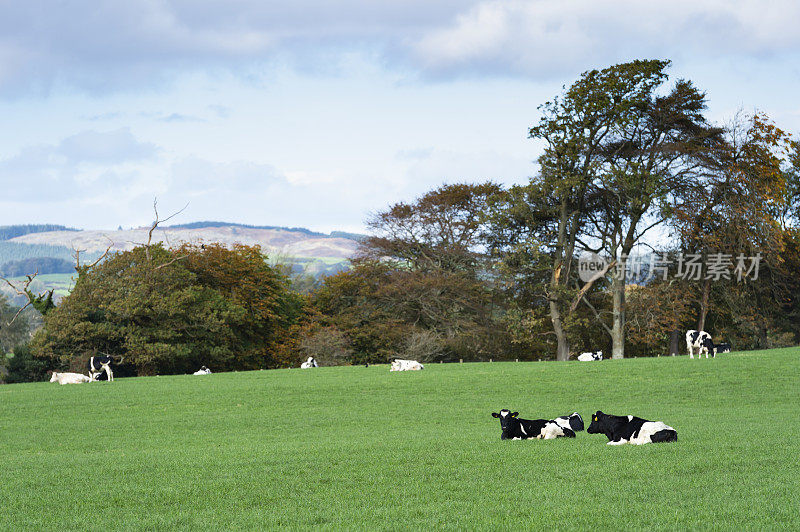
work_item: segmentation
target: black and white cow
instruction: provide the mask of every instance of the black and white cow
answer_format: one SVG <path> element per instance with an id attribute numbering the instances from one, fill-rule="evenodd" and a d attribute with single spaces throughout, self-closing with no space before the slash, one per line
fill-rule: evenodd
<path id="1" fill-rule="evenodd" d="M 599 361 L 603 360 L 603 355 L 601 350 L 596 352 L 585 352 L 580 354 L 577 358 L 578 361 Z"/>
<path id="2" fill-rule="evenodd" d="M 109 355 L 91 356 L 87 365 L 88 367 L 89 377 L 91 381 L 96 381 L 101 374 L 105 372 L 108 381 L 113 381 L 113 372 L 111 369 L 111 363 L 121 363 L 122 358 L 119 362 L 115 362 L 113 357 Z"/>
<path id="3" fill-rule="evenodd" d="M 557 424 L 563 428 L 571 429 L 574 432 L 579 432 L 584 430 L 584 423 L 582 418 L 578 412 L 574 412 L 567 416 L 561 416 L 552 420 Z"/>
<path id="4" fill-rule="evenodd" d="M 318 367 L 318 364 L 314 357 L 309 357 L 307 361 L 301 363 L 301 369 L 307 369 L 314 368 Z"/>
<path id="5" fill-rule="evenodd" d="M 707 359 L 709 354 L 715 356 L 714 344 L 711 339 L 711 335 L 705 331 L 687 330 L 686 337 L 687 350 L 690 358 L 694 358 L 693 349 L 697 349 L 698 357 L 699 359 L 704 351 Z"/>
<path id="6" fill-rule="evenodd" d="M 719 344 L 715 344 L 715 349 L 716 353 L 730 353 L 732 349 L 731 344 L 726 342 L 724 342 Z"/>
<path id="7" fill-rule="evenodd" d="M 572 427 L 573 422 L 581 431 L 583 428 L 583 421 L 577 413 L 552 420 L 539 419 L 535 420 L 530 420 L 518 418 L 519 412 L 512 412 L 507 409 L 503 409 L 498 413 L 492 413 L 493 417 L 500 419 L 501 429 L 501 440 L 546 439 L 554 439 L 558 437 L 575 437 L 575 431 Z"/>
<path id="8" fill-rule="evenodd" d="M 596 411 L 586 433 L 595 434 L 605 434 L 609 440 L 608 445 L 620 445 L 628 443 L 638 445 L 649 443 L 670 442 L 677 442 L 677 434 L 676 430 L 662 422 L 655 422 L 632 416 L 617 416 L 605 414 L 601 411 Z"/>

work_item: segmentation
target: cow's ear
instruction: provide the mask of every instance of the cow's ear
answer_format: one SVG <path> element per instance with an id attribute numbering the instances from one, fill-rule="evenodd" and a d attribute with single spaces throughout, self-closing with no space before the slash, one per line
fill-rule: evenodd
<path id="1" fill-rule="evenodd" d="M 519 412 L 513 412 L 511 415 L 511 417 L 516 418 L 519 414 Z"/>
<path id="2" fill-rule="evenodd" d="M 496 418 L 500 417 L 500 414 L 498 413 L 493 412 L 491 415 L 492 415 L 492 417 Z"/>

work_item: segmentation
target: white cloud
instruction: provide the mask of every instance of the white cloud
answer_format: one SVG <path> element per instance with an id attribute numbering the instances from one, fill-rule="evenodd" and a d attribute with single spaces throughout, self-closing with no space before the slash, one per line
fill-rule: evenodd
<path id="1" fill-rule="evenodd" d="M 299 70 L 333 69 L 355 52 L 401 70 L 437 77 L 477 74 L 547 79 L 630 57 L 766 57 L 797 53 L 800 35 L 795 29 L 800 16 L 800 4 L 794 0 L 732 0 L 649 2 L 638 0 L 487 0 L 483 1 L 363 0 L 289 2 L 148 0 L 139 2 L 91 1 L 60 3 L 33 0 L 0 6 L 0 93 L 19 95 L 65 86 L 101 93 L 156 86 L 182 72 L 225 69 L 258 79 L 272 65 L 286 61 Z"/>
<path id="2" fill-rule="evenodd" d="M 0 160 L 0 181 L 9 185 L 12 197 L 20 201 L 30 201 L 34 199 L 53 200 L 60 198 L 71 198 L 82 195 L 103 193 L 113 188 L 123 187 L 136 173 L 136 166 L 155 157 L 157 150 L 153 144 L 137 141 L 127 127 L 108 132 L 86 131 L 65 138 L 55 145 L 41 145 L 25 147 L 14 156 Z"/>
<path id="3" fill-rule="evenodd" d="M 559 2 L 547 0 L 487 0 L 460 15 L 448 26 L 431 31 L 412 45 L 417 59 L 429 75 L 488 74 L 517 75 L 545 79 L 612 62 L 644 57 L 675 58 L 748 56 L 795 55 L 800 45 L 800 33 L 795 30 L 800 16 L 800 3 L 793 0 L 778 0 L 767 3 L 752 0 L 699 2 L 691 0 L 676 0 L 669 2 L 643 2 L 639 0 L 570 0 Z"/>

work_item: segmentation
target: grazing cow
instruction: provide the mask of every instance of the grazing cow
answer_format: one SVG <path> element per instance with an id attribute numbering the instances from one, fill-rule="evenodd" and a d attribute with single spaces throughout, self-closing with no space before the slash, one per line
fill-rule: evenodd
<path id="1" fill-rule="evenodd" d="M 309 357 L 307 361 L 303 362 L 300 367 L 303 369 L 315 368 L 318 367 L 317 361 L 312 357 Z"/>
<path id="2" fill-rule="evenodd" d="M 601 350 L 596 352 L 585 352 L 580 354 L 577 358 L 578 361 L 598 361 L 603 360 L 603 355 Z"/>
<path id="3" fill-rule="evenodd" d="M 69 384 L 74 384 L 90 382 L 91 381 L 90 377 L 82 374 L 76 373 L 62 372 L 64 373 L 53 372 L 51 377 L 50 382 L 57 382 L 62 385 Z"/>
<path id="4" fill-rule="evenodd" d="M 716 353 L 730 353 L 732 349 L 731 344 L 726 342 L 718 344 L 714 346 Z"/>
<path id="5" fill-rule="evenodd" d="M 575 437 L 575 430 L 571 427 L 574 422 L 582 431 L 583 421 L 577 413 L 552 420 L 539 419 L 535 420 L 520 419 L 517 412 L 512 412 L 507 409 L 503 409 L 498 413 L 492 413 L 493 417 L 500 419 L 501 429 L 501 440 L 546 439 L 554 439 L 558 437 Z"/>
<path id="6" fill-rule="evenodd" d="M 621 445 L 627 443 L 638 445 L 649 443 L 670 442 L 677 441 L 677 434 L 676 430 L 662 422 L 655 422 L 632 416 L 617 416 L 605 414 L 601 411 L 597 411 L 592 417 L 592 421 L 586 433 L 595 434 L 605 434 L 609 440 L 608 445 Z"/>
<path id="7" fill-rule="evenodd" d="M 395 359 L 391 364 L 390 371 L 412 371 L 421 370 L 425 367 L 420 363 L 416 361 L 412 360 Z"/>
<path id="8" fill-rule="evenodd" d="M 116 362 L 112 356 L 104 354 L 103 355 L 90 357 L 90 358 L 87 364 L 89 376 L 92 382 L 98 380 L 98 376 L 105 372 L 108 381 L 113 381 L 113 373 L 111 369 L 111 364 L 113 363 L 120 364 L 124 358 L 120 358 L 119 362 Z"/>
<path id="9" fill-rule="evenodd" d="M 211 370 L 206 367 L 207 366 L 202 366 L 199 370 L 193 373 L 193 375 L 206 375 L 211 374 Z"/>
<path id="10" fill-rule="evenodd" d="M 711 339 L 711 335 L 704 331 L 688 330 L 686 334 L 686 341 L 688 353 L 690 358 L 694 358 L 693 351 L 696 347 L 698 351 L 698 359 L 704 351 L 707 359 L 710 352 L 714 357 L 715 353 L 714 350 L 714 345 Z"/>

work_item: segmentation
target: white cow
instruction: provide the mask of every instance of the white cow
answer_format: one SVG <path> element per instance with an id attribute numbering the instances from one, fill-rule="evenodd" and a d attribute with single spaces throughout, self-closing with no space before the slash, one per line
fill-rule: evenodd
<path id="1" fill-rule="evenodd" d="M 595 352 L 585 352 L 579 355 L 577 358 L 578 361 L 598 361 L 603 359 L 602 351 Z"/>
<path id="2" fill-rule="evenodd" d="M 211 370 L 204 366 L 202 366 L 199 370 L 193 373 L 193 375 L 206 375 L 211 374 Z"/>
<path id="3" fill-rule="evenodd" d="M 309 357 L 307 361 L 303 362 L 300 367 L 303 369 L 315 368 L 319 366 L 317 362 L 313 357 Z"/>
<path id="4" fill-rule="evenodd" d="M 82 374 L 76 373 L 64 372 L 60 373 L 56 372 L 53 372 L 51 377 L 50 382 L 57 382 L 62 385 L 69 384 L 74 384 L 90 382 L 92 380 L 87 376 Z"/>
<path id="5" fill-rule="evenodd" d="M 425 369 L 423 365 L 417 361 L 412 360 L 396 359 L 391 363 L 390 371 L 413 371 Z"/>
<path id="6" fill-rule="evenodd" d="M 704 352 L 707 359 L 710 353 L 715 358 L 716 352 L 710 334 L 704 331 L 692 330 L 687 330 L 686 337 L 687 350 L 690 357 L 694 359 L 693 348 L 697 349 L 698 360 Z"/>

